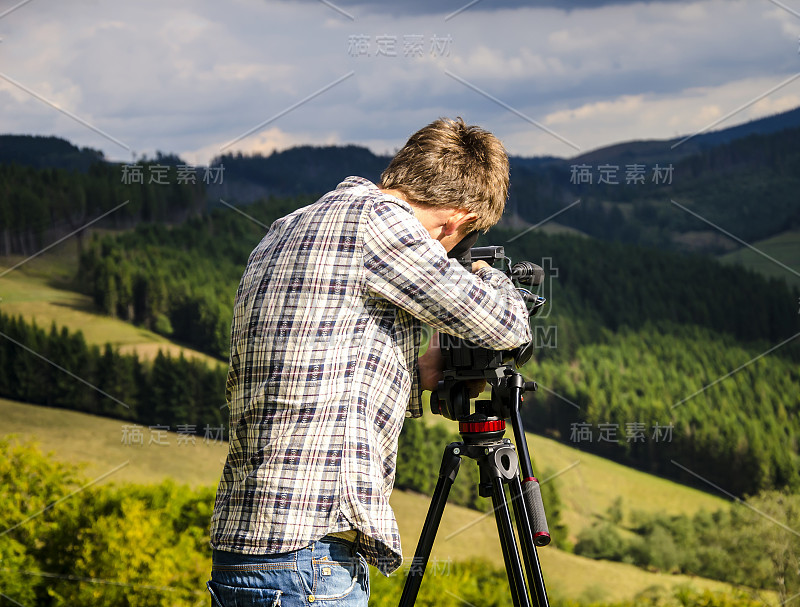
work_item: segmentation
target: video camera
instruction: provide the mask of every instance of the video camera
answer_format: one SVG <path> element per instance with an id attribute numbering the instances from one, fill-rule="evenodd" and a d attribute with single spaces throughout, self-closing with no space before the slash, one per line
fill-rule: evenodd
<path id="1" fill-rule="evenodd" d="M 502 419 L 509 416 L 507 399 L 503 398 L 505 378 L 509 375 L 506 371 L 525 364 L 531 357 L 533 350 L 533 341 L 512 350 L 498 351 L 485 348 L 461 338 L 446 334 L 440 334 L 439 341 L 444 363 L 444 378 L 431 396 L 431 411 L 455 421 L 464 421 L 471 416 L 469 394 L 464 382 L 471 380 L 486 380 L 493 388 L 491 401 L 477 401 L 476 407 L 483 410 L 477 412 Z M 546 300 L 532 292 L 531 288 L 540 285 L 544 278 L 544 269 L 526 260 L 512 265 L 502 246 L 464 247 L 459 244 L 450 252 L 450 257 L 457 259 L 465 268 L 471 271 L 473 262 L 481 260 L 494 267 L 499 262 L 500 268 L 514 284 L 525 302 L 528 310 L 529 319 L 540 311 Z M 528 389 L 535 389 L 532 384 Z"/>
<path id="2" fill-rule="evenodd" d="M 534 475 L 520 413 L 523 392 L 536 390 L 536 382 L 525 382 L 516 367 L 528 361 L 532 353 L 532 342 L 512 350 L 494 351 L 460 338 L 441 333 L 439 342 L 444 361 L 443 379 L 432 394 L 430 402 L 431 411 L 458 422 L 461 441 L 452 442 L 446 447 L 434 492 L 400 602 L 401 607 L 414 606 L 450 489 L 456 478 L 462 457 L 469 457 L 478 463 L 480 474 L 477 493 L 483 497 L 491 497 L 514 605 L 535 605 L 545 607 L 549 605 L 536 549 L 549 544 L 551 540 L 538 480 Z M 449 256 L 459 260 L 470 272 L 474 261 L 483 260 L 492 266 L 499 261 L 504 272 L 518 290 L 526 304 L 529 319 L 539 312 L 546 299 L 533 294 L 530 289 L 544 281 L 543 268 L 529 262 L 522 262 L 512 265 L 501 246 L 471 248 L 477 238 L 476 233 L 467 236 L 450 251 Z M 491 385 L 491 399 L 475 399 L 473 412 L 467 384 L 471 380 L 484 380 Z M 525 565 L 523 570 L 506 494 L 507 484 Z M 517 447 L 505 436 L 506 418 L 510 420 Z M 529 597 L 525 577 L 533 592 Z"/>

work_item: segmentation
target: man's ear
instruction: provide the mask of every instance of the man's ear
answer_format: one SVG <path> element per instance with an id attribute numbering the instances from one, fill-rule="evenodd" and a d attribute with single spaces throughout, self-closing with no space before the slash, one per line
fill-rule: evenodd
<path id="1" fill-rule="evenodd" d="M 474 212 L 472 212 L 465 209 L 455 209 L 443 228 L 446 235 L 451 235 L 459 232 L 460 229 L 467 224 L 476 220 L 479 216 Z"/>

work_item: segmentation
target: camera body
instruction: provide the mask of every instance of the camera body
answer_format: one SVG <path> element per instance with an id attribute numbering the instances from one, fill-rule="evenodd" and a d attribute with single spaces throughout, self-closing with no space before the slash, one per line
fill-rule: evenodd
<path id="1" fill-rule="evenodd" d="M 431 397 L 431 411 L 452 420 L 463 421 L 470 418 L 472 414 L 468 392 L 464 382 L 471 380 L 486 380 L 492 387 L 492 401 L 476 401 L 476 411 L 494 417 L 504 418 L 508 416 L 502 393 L 507 370 L 523 365 L 530 359 L 533 349 L 532 342 L 511 350 L 502 351 L 487 349 L 467 340 L 447 334 L 440 334 L 439 343 L 443 358 L 444 377 Z M 501 245 L 469 248 L 464 254 L 456 258 L 465 268 L 470 270 L 474 261 L 482 260 L 494 267 L 498 262 L 504 266 L 502 270 L 515 285 L 526 303 L 529 318 L 537 314 L 546 300 L 532 293 L 529 288 L 541 284 L 545 273 L 540 266 L 524 261 L 512 266 Z"/>

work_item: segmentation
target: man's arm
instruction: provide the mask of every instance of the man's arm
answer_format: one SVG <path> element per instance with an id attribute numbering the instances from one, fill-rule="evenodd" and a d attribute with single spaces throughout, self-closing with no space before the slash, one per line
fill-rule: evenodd
<path id="1" fill-rule="evenodd" d="M 435 390 L 439 381 L 442 379 L 443 363 L 443 357 L 440 350 L 438 333 L 433 333 L 430 339 L 426 353 L 418 357 L 419 386 L 423 390 Z"/>
<path id="2" fill-rule="evenodd" d="M 499 350 L 511 349 L 531 340 L 527 308 L 511 282 L 503 273 L 488 266 L 480 267 L 474 275 L 448 258 L 444 247 L 432 238 L 408 211 L 396 204 L 385 201 L 377 203 L 368 220 L 364 243 L 364 259 L 368 289 L 410 313 L 437 330 L 469 340 L 487 348 Z"/>
<path id="3" fill-rule="evenodd" d="M 432 391 L 437 389 L 439 381 L 443 379 L 443 359 L 440 348 L 439 341 L 439 333 L 433 333 L 428 348 L 424 354 L 418 358 L 419 386 L 421 390 L 427 390 Z M 480 379 L 466 381 L 466 385 L 469 391 L 470 398 L 476 398 L 484 391 L 487 381 Z"/>

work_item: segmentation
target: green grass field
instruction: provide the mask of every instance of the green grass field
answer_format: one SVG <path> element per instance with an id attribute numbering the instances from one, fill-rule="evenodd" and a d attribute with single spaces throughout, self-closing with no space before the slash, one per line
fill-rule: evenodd
<path id="1" fill-rule="evenodd" d="M 14 316 L 20 315 L 28 322 L 35 321 L 39 327 L 48 330 L 53 322 L 60 328 L 65 326 L 71 331 L 82 331 L 87 343 L 100 346 L 110 343 L 124 354 L 135 352 L 141 359 L 152 360 L 160 350 L 177 358 L 182 352 L 185 357 L 204 361 L 210 365 L 220 365 L 220 361 L 212 357 L 189 348 L 178 345 L 155 333 L 114 318 L 97 314 L 89 297 L 70 289 L 74 274 L 76 252 L 73 243 L 66 242 L 43 256 L 30 261 L 0 278 L 0 312 Z M 0 257 L 0 273 L 20 262 L 20 258 Z"/>
<path id="2" fill-rule="evenodd" d="M 626 516 L 635 510 L 650 513 L 678 514 L 682 513 L 690 515 L 700 510 L 715 511 L 728 506 L 723 498 L 640 471 L 592 454 L 581 451 L 569 445 L 538 435 L 527 433 L 527 440 L 534 467 L 534 471 L 541 482 L 554 482 L 564 505 L 562 517 L 568 527 L 572 541 L 584 527 L 596 524 L 605 517 L 608 509 L 621 496 L 623 510 Z M 425 423 L 449 425 L 453 431 L 457 424 L 442 417 L 428 414 L 423 419 Z M 506 435 L 514 440 L 509 428 Z"/>
<path id="3" fill-rule="evenodd" d="M 551 439 L 529 434 L 528 442 L 536 467 L 535 471 L 543 482 L 555 482 L 564 505 L 563 518 L 573 536 L 583 528 L 597 523 L 616 499 L 621 496 L 624 512 L 641 511 L 652 513 L 678 514 L 682 513 L 691 515 L 700 510 L 714 511 L 726 507 L 725 500 L 707 493 L 621 465 L 598 456 L 582 452 Z M 543 471 L 550 471 L 554 474 L 565 471 L 550 481 Z"/>
<path id="4" fill-rule="evenodd" d="M 779 265 L 772 260 L 746 246 L 720 257 L 721 261 L 728 263 L 737 263 L 767 276 L 786 280 L 791 285 L 800 287 L 800 230 L 786 231 L 779 235 L 751 244 L 758 250 L 792 269 L 796 274 Z"/>
<path id="5" fill-rule="evenodd" d="M 86 479 L 90 481 L 119 467 L 104 483 L 153 484 L 167 479 L 193 486 L 216 486 L 227 450 L 227 445 L 197 437 L 192 445 L 174 433 L 159 437 L 142 427 L 142 444 L 126 444 L 126 436 L 130 436 L 130 425 L 126 422 L 69 411 L 31 405 L 0 399 L 0 415 L 4 421 L 3 434 L 36 441 L 42 450 L 57 460 L 81 465 Z M 584 521 L 589 525 L 617 495 L 622 495 L 626 505 L 643 510 L 658 511 L 690 512 L 702 507 L 715 508 L 725 505 L 722 501 L 679 485 L 637 472 L 540 437 L 531 436 L 529 440 L 538 460 L 552 467 L 580 462 L 558 478 L 568 521 Z M 659 586 L 666 588 L 690 583 L 698 589 L 726 590 L 728 585 L 703 579 L 653 573 L 625 564 L 591 560 L 549 547 L 539 550 L 543 573 L 551 596 L 587 600 L 625 600 L 650 587 Z M 453 505 L 447 505 L 432 555 L 438 567 L 446 567 L 450 562 L 477 557 L 485 558 L 502 567 L 502 556 L 493 517 Z M 406 556 L 411 558 L 430 502 L 428 496 L 395 490 L 391 502 L 397 517 Z"/>

